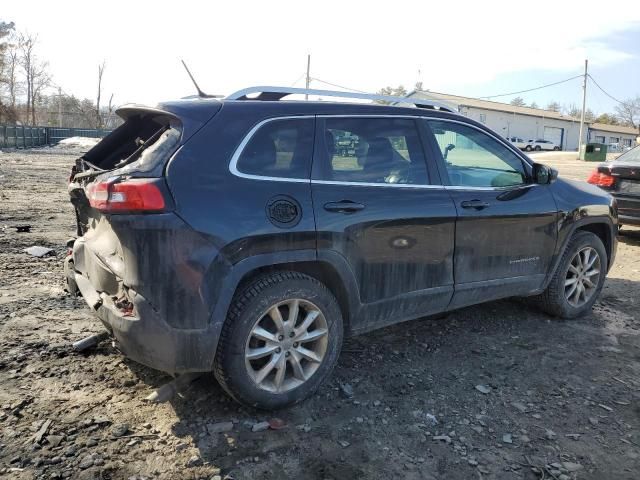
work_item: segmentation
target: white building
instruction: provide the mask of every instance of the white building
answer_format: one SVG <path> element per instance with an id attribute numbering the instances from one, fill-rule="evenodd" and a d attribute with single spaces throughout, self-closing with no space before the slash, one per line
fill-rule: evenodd
<path id="1" fill-rule="evenodd" d="M 563 150 L 577 150 L 580 125 L 580 120 L 557 112 L 490 101 L 458 96 L 428 91 L 412 91 L 408 96 L 413 98 L 430 99 L 450 106 L 464 115 L 486 125 L 506 138 L 513 136 L 528 140 L 542 139 L 551 141 L 561 146 Z M 639 134 L 637 130 L 629 127 L 617 126 L 585 122 L 586 127 L 583 136 L 586 142 L 593 142 L 611 144 L 618 144 L 622 146 L 635 146 Z"/>

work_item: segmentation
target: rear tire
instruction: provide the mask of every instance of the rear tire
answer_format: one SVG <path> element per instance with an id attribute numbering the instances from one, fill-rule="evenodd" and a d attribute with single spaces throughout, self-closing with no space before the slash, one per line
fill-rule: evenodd
<path id="1" fill-rule="evenodd" d="M 575 233 L 567 246 L 554 275 L 546 289 L 541 295 L 534 297 L 534 301 L 542 310 L 551 315 L 567 319 L 571 319 L 582 316 L 591 310 L 603 287 L 608 266 L 606 250 L 600 238 L 590 232 L 580 231 Z"/>
<path id="2" fill-rule="evenodd" d="M 529 145 L 527 145 L 524 149 L 524 150 L 529 152 L 532 151 L 532 147 Z"/>
<path id="3" fill-rule="evenodd" d="M 535 146 L 535 150 L 537 151 L 541 151 L 541 149 L 540 145 L 536 145 L 538 146 Z"/>
<path id="4" fill-rule="evenodd" d="M 343 337 L 343 325 L 341 311 L 335 298 L 325 285 L 314 278 L 297 272 L 287 271 L 259 276 L 244 286 L 234 297 L 221 333 L 215 360 L 214 373 L 219 383 L 229 395 L 244 405 L 268 410 L 282 408 L 299 402 L 313 394 L 320 385 L 331 373 L 338 359 Z"/>

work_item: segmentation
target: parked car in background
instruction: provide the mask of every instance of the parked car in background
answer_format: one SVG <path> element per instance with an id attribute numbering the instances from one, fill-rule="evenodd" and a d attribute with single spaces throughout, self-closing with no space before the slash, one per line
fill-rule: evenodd
<path id="1" fill-rule="evenodd" d="M 613 197 L 591 185 L 557 178 L 557 170 L 535 162 L 492 130 L 439 104 L 415 102 L 422 108 L 331 102 L 277 101 L 291 93 L 342 97 L 346 93 L 276 87 L 256 87 L 239 91 L 222 100 L 204 99 L 169 102 L 154 107 L 124 106 L 117 111 L 125 122 L 75 162 L 68 189 L 76 212 L 77 234 L 64 265 L 70 292 L 80 292 L 127 357 L 170 374 L 211 371 L 228 394 L 245 405 L 272 410 L 306 399 L 329 376 L 338 359 L 343 337 L 401 322 L 506 297 L 534 297 L 539 307 L 555 317 L 574 318 L 588 314 L 600 293 L 616 253 L 617 219 Z"/>
<path id="2" fill-rule="evenodd" d="M 622 144 L 618 143 L 611 143 L 607 145 L 607 153 L 617 153 L 625 151 L 623 148 Z"/>
<path id="3" fill-rule="evenodd" d="M 512 137 L 508 137 L 507 140 L 513 145 L 521 150 L 525 150 L 527 146 L 530 144 L 523 139 L 519 137 L 514 137 L 513 135 Z"/>
<path id="4" fill-rule="evenodd" d="M 529 140 L 524 150 L 529 151 L 535 150 L 536 151 L 540 151 L 544 150 L 549 151 L 556 151 L 560 150 L 560 146 L 557 145 L 553 142 L 548 140 L 540 139 L 535 140 Z"/>
<path id="5" fill-rule="evenodd" d="M 614 160 L 600 164 L 589 178 L 588 182 L 598 186 L 610 193 L 617 201 L 619 216 L 619 225 L 640 225 L 640 145 L 622 154 Z"/>

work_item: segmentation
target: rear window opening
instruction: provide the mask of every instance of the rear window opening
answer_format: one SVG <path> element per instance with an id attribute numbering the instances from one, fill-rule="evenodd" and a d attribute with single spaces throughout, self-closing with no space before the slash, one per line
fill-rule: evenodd
<path id="1" fill-rule="evenodd" d="M 145 172 L 152 172 L 156 167 L 164 165 L 179 144 L 182 132 L 181 123 L 174 116 L 141 112 L 138 114 L 134 113 L 125 119 L 125 123 L 111 133 L 81 158 L 85 163 L 85 171 L 88 167 L 101 171 L 120 169 L 125 173 L 130 171 Z"/>

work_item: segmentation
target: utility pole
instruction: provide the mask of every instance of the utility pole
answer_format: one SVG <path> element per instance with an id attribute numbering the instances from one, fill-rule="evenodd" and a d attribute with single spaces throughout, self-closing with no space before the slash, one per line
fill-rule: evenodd
<path id="1" fill-rule="evenodd" d="M 305 85 L 307 86 L 305 87 L 308 91 L 310 84 L 310 54 L 308 54 L 307 59 L 306 81 Z M 305 94 L 305 101 L 309 100 L 308 99 L 308 94 Z"/>
<path id="2" fill-rule="evenodd" d="M 583 144 L 583 138 L 585 117 L 586 101 L 587 84 L 588 68 L 588 59 L 585 59 L 585 66 L 583 84 L 583 96 L 581 116 L 580 122 L 579 137 L 579 141 L 578 156 L 580 156 Z"/>

